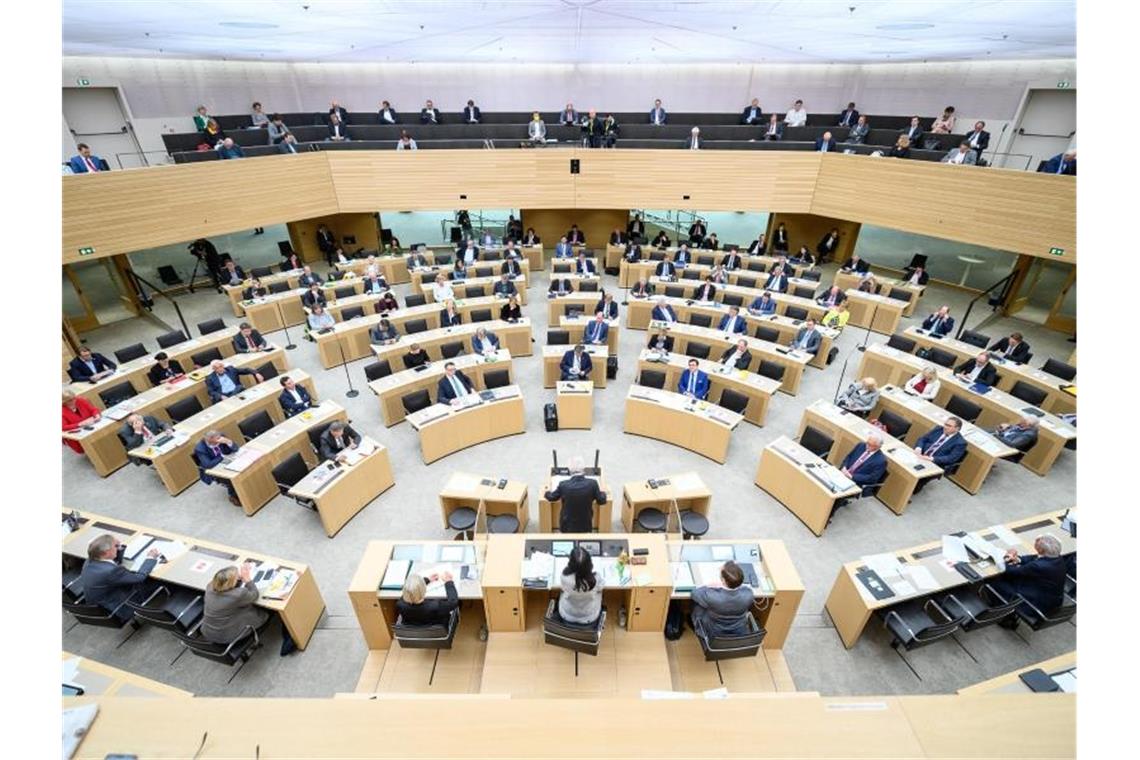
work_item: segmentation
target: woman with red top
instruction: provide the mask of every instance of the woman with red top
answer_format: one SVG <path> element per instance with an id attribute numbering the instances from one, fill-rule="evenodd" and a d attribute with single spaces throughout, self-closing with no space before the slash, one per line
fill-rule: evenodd
<path id="1" fill-rule="evenodd" d="M 65 433 L 77 430 L 88 420 L 100 420 L 101 412 L 85 399 L 78 397 L 71 391 L 65 390 L 62 397 L 62 428 Z M 64 439 L 64 443 L 78 453 L 83 453 L 82 445 L 78 441 Z"/>
<path id="2" fill-rule="evenodd" d="M 934 366 L 927 365 L 922 371 L 911 378 L 906 384 L 904 390 L 909 393 L 916 395 L 924 399 L 932 400 L 938 395 L 940 388 L 940 383 Z"/>

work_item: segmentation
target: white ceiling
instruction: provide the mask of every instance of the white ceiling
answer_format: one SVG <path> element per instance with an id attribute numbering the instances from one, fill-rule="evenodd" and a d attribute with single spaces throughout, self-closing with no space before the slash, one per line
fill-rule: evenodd
<path id="1" fill-rule="evenodd" d="M 1075 58 L 1075 0 L 775 0 L 677 0 L 669 3 L 644 0 L 381 0 L 195 0 L 191 2 L 140 2 L 136 0 L 63 0 L 63 51 L 68 55 L 322 62 L 365 62 L 726 63 L 822 63 Z"/>

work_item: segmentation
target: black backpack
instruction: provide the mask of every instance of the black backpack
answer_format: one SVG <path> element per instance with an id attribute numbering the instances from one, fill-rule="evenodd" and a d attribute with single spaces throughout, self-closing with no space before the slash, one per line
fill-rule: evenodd
<path id="1" fill-rule="evenodd" d="M 684 634 L 684 615 L 681 603 L 677 600 L 672 600 L 669 604 L 664 631 L 665 639 L 672 641 L 676 641 Z"/>

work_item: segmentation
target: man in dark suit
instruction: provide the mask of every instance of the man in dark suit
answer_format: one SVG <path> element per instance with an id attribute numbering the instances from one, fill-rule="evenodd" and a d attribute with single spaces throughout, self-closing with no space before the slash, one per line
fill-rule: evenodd
<path id="1" fill-rule="evenodd" d="M 658 234 L 654 238 L 651 245 L 656 248 L 667 248 L 671 244 L 671 240 L 664 230 L 660 230 Z"/>
<path id="2" fill-rule="evenodd" d="M 967 452 L 967 445 L 965 439 L 960 433 L 962 422 L 957 416 L 950 416 L 945 420 L 944 424 L 933 428 L 917 440 L 914 449 L 920 458 L 930 461 L 942 468 L 948 468 L 960 462 L 965 456 Z"/>
<path id="3" fill-rule="evenodd" d="M 659 262 L 655 268 L 655 275 L 659 277 L 674 279 L 676 278 L 676 265 L 671 261 L 667 259 L 664 259 Z"/>
<path id="4" fill-rule="evenodd" d="M 233 341 L 234 348 L 237 353 L 252 353 L 270 350 L 269 345 L 262 335 L 247 322 L 242 322 L 239 326 L 239 332 L 234 336 Z"/>
<path id="5" fill-rule="evenodd" d="M 688 397 L 703 400 L 707 398 L 710 385 L 708 374 L 699 369 L 699 361 L 692 357 L 688 362 L 688 368 L 682 372 L 678 385 L 677 392 Z"/>
<path id="6" fill-rule="evenodd" d="M 223 268 L 219 274 L 222 283 L 230 285 L 240 285 L 245 279 L 245 271 L 231 259 L 227 259 L 224 263 Z"/>
<path id="7" fill-rule="evenodd" d="M 975 357 L 964 362 L 955 369 L 955 375 L 964 382 L 979 383 L 990 386 L 997 385 L 998 373 L 994 365 L 990 362 L 988 353 L 983 351 Z"/>
<path id="8" fill-rule="evenodd" d="M 305 307 L 311 309 L 316 305 L 327 306 L 327 299 L 319 284 L 313 283 L 309 288 L 302 296 L 302 302 Z"/>
<path id="9" fill-rule="evenodd" d="M 1027 452 L 1036 445 L 1038 438 L 1038 428 L 1039 422 L 1036 417 L 1026 414 L 1018 423 L 1000 423 L 991 433 L 1004 444 L 1023 452 Z"/>
<path id="10" fill-rule="evenodd" d="M 1030 355 L 1030 345 L 1024 341 L 1021 332 L 1013 332 L 1009 336 L 1001 338 L 987 350 L 992 354 L 996 355 L 1006 360 L 1019 364 L 1026 363 Z"/>
<path id="11" fill-rule="evenodd" d="M 165 352 L 159 352 L 154 356 L 156 363 L 148 372 L 148 376 L 153 386 L 157 386 L 166 381 L 185 373 L 179 361 L 170 359 Z"/>
<path id="12" fill-rule="evenodd" d="M 663 332 L 658 332 L 651 335 L 648 341 L 647 347 L 655 350 L 667 352 L 672 352 L 674 344 L 674 338 Z"/>
<path id="13" fill-rule="evenodd" d="M 605 293 L 599 300 L 594 309 L 595 313 L 601 312 L 604 318 L 617 320 L 618 315 L 618 305 L 611 293 Z"/>
<path id="14" fill-rule="evenodd" d="M 934 334 L 941 336 L 945 336 L 952 331 L 954 324 L 954 319 L 949 314 L 949 306 L 943 305 L 938 311 L 928 316 L 922 323 L 922 329 Z"/>
<path id="15" fill-rule="evenodd" d="M 780 121 L 778 114 L 771 114 L 762 134 L 762 139 L 766 141 L 779 141 L 783 139 L 785 126 L 784 122 Z"/>
<path id="16" fill-rule="evenodd" d="M 509 274 L 503 272 L 500 276 L 500 280 L 496 282 L 493 288 L 493 295 L 506 298 L 519 292 L 515 284 L 511 279 Z"/>
<path id="17" fill-rule="evenodd" d="M 513 278 L 522 274 L 521 266 L 518 260 L 514 258 L 506 258 L 500 268 L 500 273 Z"/>
<path id="18" fill-rule="evenodd" d="M 841 464 L 841 472 L 862 488 L 882 482 L 886 474 L 887 468 L 887 459 L 881 450 L 882 438 L 878 433 L 871 433 L 865 440 L 854 447 Z"/>
<path id="19" fill-rule="evenodd" d="M 314 284 L 321 285 L 323 281 L 319 274 L 314 273 L 309 265 L 304 265 L 299 280 L 299 285 L 302 287 L 308 287 Z"/>
<path id="20" fill-rule="evenodd" d="M 548 291 L 548 296 L 566 295 L 574 290 L 568 278 L 564 278 L 552 277 Z"/>
<path id="21" fill-rule="evenodd" d="M 857 254 L 853 253 L 846 263 L 840 269 L 860 274 L 864 274 L 870 271 L 870 263 Z"/>
<path id="22" fill-rule="evenodd" d="M 644 277 L 640 277 L 638 282 L 634 284 L 630 290 L 630 297 L 637 298 L 646 298 L 654 293 L 654 286 L 650 285 Z"/>
<path id="23" fill-rule="evenodd" d="M 695 299 L 698 301 L 711 301 L 715 300 L 716 287 L 713 283 L 711 276 L 706 277 L 706 282 L 699 287 L 695 294 Z"/>
<path id="24" fill-rule="evenodd" d="M 288 418 L 314 406 L 311 396 L 304 387 L 296 383 L 294 379 L 284 375 L 279 381 L 283 389 L 279 397 L 279 403 Z"/>
<path id="25" fill-rule="evenodd" d="M 559 518 L 559 531 L 565 533 L 589 533 L 594 531 L 594 504 L 602 505 L 606 503 L 607 496 L 596 480 L 584 477 L 584 465 L 581 457 L 575 456 L 570 461 L 570 478 L 562 481 L 552 490 L 543 495 L 548 502 L 562 502 Z"/>
<path id="26" fill-rule="evenodd" d="M 788 277 L 783 267 L 779 266 L 769 276 L 764 286 L 764 290 L 771 290 L 782 293 L 786 292 L 788 287 Z"/>
<path id="27" fill-rule="evenodd" d="M 346 123 L 334 113 L 330 113 L 328 119 L 328 134 L 327 141 L 344 142 L 349 141 Z"/>
<path id="28" fill-rule="evenodd" d="M 816 251 L 819 257 L 819 262 L 822 263 L 829 260 L 835 252 L 837 248 L 839 240 L 839 228 L 833 227 L 829 233 L 822 237 L 817 247 Z"/>
<path id="29" fill-rule="evenodd" d="M 600 147 L 602 142 L 603 128 L 602 122 L 598 118 L 595 110 L 591 109 L 586 116 L 582 119 L 581 126 L 582 134 L 587 146 L 591 148 L 596 148 Z"/>
<path id="30" fill-rule="evenodd" d="M 692 255 L 687 243 L 681 243 L 679 249 L 674 255 L 673 262 L 679 267 L 686 266 L 692 263 Z"/>
<path id="31" fill-rule="evenodd" d="M 125 602 L 133 597 L 134 601 L 141 602 L 147 585 L 149 574 L 157 564 L 160 556 L 158 549 L 150 549 L 138 571 L 131 571 L 121 565 L 123 553 L 126 547 L 110 533 L 97 536 L 89 543 L 87 549 L 87 558 L 81 572 L 84 600 L 88 603 L 99 605 L 124 623 L 133 620 L 133 611 L 126 607 Z"/>
<path id="32" fill-rule="evenodd" d="M 500 344 L 499 339 L 492 333 L 488 331 L 483 327 L 479 327 L 472 339 L 472 346 L 473 352 L 477 354 L 488 355 L 493 354 L 498 351 Z"/>
<path id="33" fill-rule="evenodd" d="M 702 219 L 698 218 L 692 222 L 688 231 L 688 236 L 691 243 L 695 244 L 699 244 L 707 234 L 707 228 L 705 223 Z"/>
<path id="34" fill-rule="evenodd" d="M 924 132 L 918 116 L 912 116 L 909 126 L 903 133 L 909 138 L 910 145 L 916 148 L 921 148 Z"/>
<path id="35" fill-rule="evenodd" d="M 1051 158 L 1042 165 L 1037 171 L 1040 173 L 1070 175 L 1074 177 L 1077 173 L 1077 154 L 1075 150 L 1070 150 L 1063 154 L 1059 154 Z"/>
<path id="36" fill-rule="evenodd" d="M 926 285 L 929 281 L 929 275 L 923 266 L 914 266 L 905 268 L 902 282 L 921 286 Z"/>
<path id="37" fill-rule="evenodd" d="M 642 258 L 642 246 L 636 243 L 631 242 L 626 245 L 625 251 L 623 254 L 623 259 L 628 262 L 633 263 L 640 261 Z"/>
<path id="38" fill-rule="evenodd" d="M 789 249 L 789 243 L 788 234 L 785 223 L 780 222 L 774 234 L 773 245 L 774 251 L 778 254 L 786 254 Z"/>
<path id="39" fill-rule="evenodd" d="M 1056 537 L 1046 534 L 1037 537 L 1034 543 L 1035 556 L 1021 557 L 1016 549 L 1009 549 L 1005 555 L 1006 569 L 1002 575 L 989 583 L 1008 602 L 1019 596 L 1043 614 L 1050 614 L 1064 603 L 1064 592 L 1068 563 L 1061 555 L 1061 543 Z M 1009 623 L 1002 622 L 1003 627 L 1016 628 L 1019 622 L 1018 616 L 1011 616 Z M 1033 610 L 1022 607 L 1034 615 Z"/>
<path id="40" fill-rule="evenodd" d="M 475 104 L 473 100 L 469 99 L 462 113 L 462 118 L 464 123 L 469 123 L 476 124 L 481 122 L 481 111 Z"/>
<path id="41" fill-rule="evenodd" d="M 619 228 L 615 228 L 611 234 L 609 240 L 609 245 L 626 245 L 629 239 L 626 233 Z"/>
<path id="42" fill-rule="evenodd" d="M 734 250 L 728 250 L 721 263 L 726 271 L 734 271 L 740 268 L 742 264 L 742 259 L 737 250 L 733 249 Z"/>
<path id="43" fill-rule="evenodd" d="M 583 232 L 578 228 L 576 224 L 572 224 L 571 228 L 567 232 L 565 236 L 568 243 L 572 246 L 576 245 L 580 246 L 586 244 L 586 238 Z"/>
<path id="44" fill-rule="evenodd" d="M 990 133 L 984 129 L 985 125 L 985 121 L 977 121 L 974 126 L 974 129 L 965 136 L 964 140 L 976 153 L 976 159 L 980 160 L 983 153 L 988 147 L 990 138 Z"/>
<path id="45" fill-rule="evenodd" d="M 740 338 L 734 347 L 727 348 L 721 356 L 720 363 L 727 367 L 733 367 L 739 370 L 747 370 L 750 365 L 751 359 L 751 355 L 747 348 L 747 343 L 744 338 Z"/>
<path id="46" fill-rule="evenodd" d="M 331 423 L 319 437 L 319 449 L 322 459 L 327 460 L 344 461 L 346 450 L 355 449 L 360 443 L 361 437 L 350 425 L 338 420 Z"/>
<path id="47" fill-rule="evenodd" d="M 127 451 L 143 446 L 158 437 L 162 432 L 171 428 L 170 423 L 163 423 L 153 416 L 135 413 L 128 416 L 120 428 L 118 434 Z"/>
<path id="48" fill-rule="evenodd" d="M 339 104 L 337 100 L 330 101 L 330 107 L 328 111 L 328 115 L 329 121 L 334 114 L 344 124 L 348 124 L 348 112 Z"/>
<path id="49" fill-rule="evenodd" d="M 594 262 L 587 258 L 584 252 L 580 251 L 575 264 L 575 273 L 579 275 L 596 275 L 597 273 Z"/>
<path id="50" fill-rule="evenodd" d="M 430 98 L 426 103 L 420 114 L 420 122 L 424 124 L 437 124 L 441 123 L 441 116 L 439 110 L 435 108 Z"/>
<path id="51" fill-rule="evenodd" d="M 816 327 L 815 319 L 808 318 L 797 332 L 790 346 L 790 348 L 808 353 L 814 356 L 818 353 L 821 343 L 821 336 Z"/>
<path id="52" fill-rule="evenodd" d="M 437 389 L 437 403 L 456 404 L 460 398 L 476 392 L 474 384 L 465 374 L 458 370 L 453 362 L 449 361 L 445 365 L 445 374 L 439 381 Z"/>
<path id="53" fill-rule="evenodd" d="M 277 152 L 283 154 L 295 154 L 301 152 L 295 137 L 291 132 L 284 137 L 282 141 L 277 144 Z"/>
<path id="54" fill-rule="evenodd" d="M 739 313 L 739 307 L 735 306 L 730 306 L 728 314 L 721 318 L 718 325 L 718 329 L 726 333 L 735 334 L 744 334 L 747 329 L 747 322 Z"/>
<path id="55" fill-rule="evenodd" d="M 592 361 L 590 355 L 585 352 L 584 344 L 578 343 L 572 349 L 565 352 L 560 362 L 561 381 L 589 379 L 592 369 Z"/>
<path id="56" fill-rule="evenodd" d="M 661 99 L 656 99 L 654 105 L 654 106 L 649 115 L 649 123 L 653 125 L 660 126 L 667 124 L 668 118 L 666 111 L 662 106 Z"/>
<path id="57" fill-rule="evenodd" d="M 859 118 L 859 111 L 855 109 L 855 102 L 849 102 L 846 109 L 840 113 L 838 126 L 850 128 L 856 124 Z"/>
<path id="58" fill-rule="evenodd" d="M 586 324 L 584 328 L 583 342 L 592 345 L 602 345 L 607 343 L 608 335 L 608 325 L 605 320 L 605 315 L 603 311 L 597 309 L 594 320 Z"/>
<path id="59" fill-rule="evenodd" d="M 753 98 L 750 105 L 743 109 L 741 120 L 741 125 L 749 125 L 758 124 L 762 118 L 762 110 L 757 98 Z"/>
<path id="60" fill-rule="evenodd" d="M 751 242 L 747 251 L 747 255 L 765 255 L 767 246 L 766 238 L 765 234 L 761 233 L 758 238 Z"/>
<path id="61" fill-rule="evenodd" d="M 207 431 L 203 438 L 195 445 L 193 456 L 198 466 L 200 480 L 207 485 L 214 483 L 215 479 L 207 474 L 207 470 L 219 466 L 227 456 L 234 454 L 240 448 L 233 441 L 226 437 L 217 429 Z M 219 479 L 226 489 L 230 502 L 236 506 L 242 505 L 230 480 L 226 479 Z"/>
<path id="62" fill-rule="evenodd" d="M 815 152 L 834 152 L 838 150 L 838 146 L 830 131 L 828 131 L 815 141 Z"/>
<path id="63" fill-rule="evenodd" d="M 651 317 L 652 321 L 663 321 L 673 323 L 678 322 L 676 313 L 672 307 L 666 301 L 664 297 L 660 297 L 652 310 Z"/>
<path id="64" fill-rule="evenodd" d="M 845 302 L 848 299 L 842 289 L 833 284 L 829 289 L 816 299 L 817 303 L 821 306 L 829 308 L 836 306 Z"/>
<path id="65" fill-rule="evenodd" d="M 398 124 L 399 120 L 397 112 L 391 106 L 388 100 L 384 100 L 381 104 L 378 114 L 380 124 L 385 125 L 391 125 Z"/>
<path id="66" fill-rule="evenodd" d="M 79 355 L 71 360 L 68 371 L 70 377 L 74 382 L 88 381 L 93 383 L 113 373 L 117 365 L 100 353 L 95 353 L 85 346 L 79 350 Z"/>
<path id="67" fill-rule="evenodd" d="M 265 379 L 259 374 L 247 368 L 238 368 L 227 366 L 220 360 L 213 360 L 211 364 L 211 373 L 205 378 L 205 386 L 211 402 L 216 403 L 226 398 L 236 395 L 244 390 L 239 378 L 244 375 L 253 376 L 258 384 Z"/>

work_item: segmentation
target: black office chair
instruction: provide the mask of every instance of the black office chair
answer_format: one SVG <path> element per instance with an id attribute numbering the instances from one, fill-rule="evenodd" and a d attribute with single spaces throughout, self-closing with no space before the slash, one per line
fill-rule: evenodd
<path id="1" fill-rule="evenodd" d="M 491 370 L 484 373 L 484 384 L 487 389 L 492 389 L 509 386 L 511 383 L 509 371 L 504 368 L 499 370 Z"/>
<path id="2" fill-rule="evenodd" d="M 212 361 L 224 359 L 218 347 L 214 347 L 191 355 L 191 362 L 196 367 L 208 367 Z"/>
<path id="3" fill-rule="evenodd" d="M 469 298 L 484 297 L 486 294 L 486 290 L 484 286 L 480 285 L 467 285 L 464 298 Z"/>
<path id="4" fill-rule="evenodd" d="M 597 620 L 591 623 L 582 624 L 570 623 L 562 619 L 558 612 L 556 599 L 550 599 L 543 621 L 544 643 L 574 651 L 575 677 L 579 674 L 578 657 L 581 654 L 596 656 L 600 648 L 607 613 L 604 605 Z"/>
<path id="5" fill-rule="evenodd" d="M 909 302 L 911 298 L 910 291 L 904 288 L 891 287 L 887 295 L 888 298 L 905 302 Z"/>
<path id="6" fill-rule="evenodd" d="M 197 327 L 201 336 L 220 331 L 225 329 L 225 321 L 219 318 L 216 318 L 197 323 Z"/>
<path id="7" fill-rule="evenodd" d="M 699 271 L 691 269 L 684 269 L 680 275 L 680 279 L 693 280 L 700 280 L 701 274 Z"/>
<path id="8" fill-rule="evenodd" d="M 189 396 L 165 408 L 166 412 L 175 425 L 201 412 L 203 408 L 199 400 L 196 396 Z"/>
<path id="9" fill-rule="evenodd" d="M 666 373 L 657 370 L 641 369 L 637 384 L 648 387 L 663 389 L 666 381 Z"/>
<path id="10" fill-rule="evenodd" d="M 334 282 L 342 280 L 345 276 L 343 272 L 333 269 L 334 270 L 329 270 L 326 276 L 326 282 Z"/>
<path id="11" fill-rule="evenodd" d="M 246 626 L 236 637 L 226 644 L 215 644 L 205 639 L 200 632 L 201 622 L 188 631 L 173 631 L 176 638 L 194 655 L 211 661 L 232 667 L 238 665 L 226 682 L 230 684 L 256 650 L 262 647 L 258 631 L 251 626 Z"/>
<path id="12" fill-rule="evenodd" d="M 582 316 L 584 307 L 579 304 L 567 304 L 564 308 L 564 315 L 569 318 L 573 319 Z"/>
<path id="13" fill-rule="evenodd" d="M 1067 381 L 1071 381 L 1075 378 L 1077 371 L 1076 367 L 1049 357 L 1042 367 L 1042 371 L 1057 376 Z"/>
<path id="14" fill-rule="evenodd" d="M 114 355 L 119 363 L 124 363 L 146 355 L 147 351 L 142 343 L 137 343 L 130 346 L 114 351 Z"/>
<path id="15" fill-rule="evenodd" d="M 481 254 L 482 259 L 485 261 L 498 261 L 502 260 L 502 253 L 498 250 L 490 250 L 484 249 Z"/>
<path id="16" fill-rule="evenodd" d="M 671 298 L 683 298 L 685 291 L 683 287 L 670 285 L 665 287 L 665 296 Z"/>
<path id="17" fill-rule="evenodd" d="M 435 650 L 432 669 L 429 678 L 428 685 L 432 684 L 438 662 L 440 651 L 446 649 L 451 649 L 460 619 L 459 608 L 451 609 L 447 624 L 413 625 L 404 623 L 402 616 L 398 616 L 393 628 L 393 636 L 402 648 L 413 649 L 431 649 Z"/>
<path id="18" fill-rule="evenodd" d="M 832 448 L 834 444 L 834 440 L 829 436 L 808 424 L 799 440 L 800 445 L 819 457 L 826 460 L 830 454 Z"/>
<path id="19" fill-rule="evenodd" d="M 450 265 L 452 262 L 452 255 L 448 253 L 436 253 L 433 258 L 434 264 L 439 266 Z"/>
<path id="20" fill-rule="evenodd" d="M 1024 381 L 1017 381 L 1012 387 L 1009 392 L 1011 396 L 1027 402 L 1032 406 L 1039 407 L 1044 403 L 1047 397 L 1047 393 L 1041 389 Z"/>
<path id="21" fill-rule="evenodd" d="M 713 266 L 715 261 L 713 256 L 706 255 L 702 255 L 697 257 L 697 262 L 699 265 L 711 267 Z"/>
<path id="22" fill-rule="evenodd" d="M 474 273 L 476 277 L 488 277 L 493 276 L 494 272 L 493 267 L 475 267 L 475 273 Z"/>
<path id="23" fill-rule="evenodd" d="M 348 298 L 356 295 L 354 287 L 348 286 L 350 287 L 342 287 L 334 289 L 334 298 L 338 300 Z"/>
<path id="24" fill-rule="evenodd" d="M 819 270 L 814 269 L 810 270 L 804 271 L 798 276 L 802 279 L 818 282 L 821 280 L 822 272 Z"/>
<path id="25" fill-rule="evenodd" d="M 569 331 L 564 329 L 548 329 L 546 339 L 548 345 L 569 345 L 570 340 L 569 335 Z"/>
<path id="26" fill-rule="evenodd" d="M 87 603 L 81 598 L 77 601 L 69 600 L 66 595 L 62 601 L 63 609 L 74 617 L 76 621 L 67 631 L 80 624 L 116 629 L 121 629 L 133 620 L 133 614 L 126 614 L 130 612 L 126 600 L 112 611 L 108 611 L 99 605 Z M 130 633 L 119 641 L 115 648 L 117 649 L 127 642 L 141 627 L 132 625 Z"/>
<path id="27" fill-rule="evenodd" d="M 204 595 L 196 590 L 174 587 L 160 586 L 141 602 L 130 600 L 126 602 L 128 608 L 133 612 L 135 621 L 169 631 L 189 631 L 201 620 L 204 609 Z M 173 666 L 186 650 L 182 649 L 169 665 Z"/>
<path id="28" fill-rule="evenodd" d="M 757 284 L 757 279 L 743 276 L 738 276 L 736 282 L 737 286 L 748 288 L 756 288 Z"/>
<path id="29" fill-rule="evenodd" d="M 644 532 L 655 533 L 660 533 L 665 532 L 667 521 L 665 513 L 658 509 L 651 507 L 647 507 L 638 511 L 634 521 L 637 528 Z"/>
<path id="30" fill-rule="evenodd" d="M 719 664 L 720 660 L 758 656 L 766 630 L 759 626 L 752 614 L 748 612 L 746 620 L 747 633 L 733 636 L 710 636 L 704 629 L 704 625 L 695 625 L 695 632 L 706 661 L 713 661 L 716 666 L 719 681 L 723 685 L 723 679 Z"/>
<path id="31" fill-rule="evenodd" d="M 422 389 L 408 394 L 401 397 L 401 403 L 407 415 L 409 415 L 433 405 L 428 390 Z"/>
<path id="32" fill-rule="evenodd" d="M 258 278 L 267 277 L 273 274 L 273 271 L 271 267 L 253 267 L 250 271 L 250 276 L 253 278 Z"/>
<path id="33" fill-rule="evenodd" d="M 692 313 L 688 322 L 692 325 L 707 328 L 711 327 L 712 321 L 711 316 L 697 313 Z"/>
<path id="34" fill-rule="evenodd" d="M 278 370 L 275 364 L 271 361 L 262 364 L 254 369 L 254 372 L 262 376 L 262 382 L 279 376 Z"/>
<path id="35" fill-rule="evenodd" d="M 270 294 L 277 294 L 289 291 L 291 289 L 287 281 L 279 281 L 268 284 L 267 291 Z"/>
<path id="36" fill-rule="evenodd" d="M 753 261 L 749 261 L 746 268 L 750 271 L 761 272 L 767 271 L 764 262 L 757 260 Z"/>
<path id="37" fill-rule="evenodd" d="M 367 381 L 369 382 L 391 375 L 392 371 L 389 360 L 382 359 L 365 366 L 364 371 Z"/>
<path id="38" fill-rule="evenodd" d="M 965 632 L 969 632 L 1000 623 L 1016 613 L 1016 609 L 1022 602 L 1020 595 L 1009 601 L 1004 600 L 989 584 L 983 583 L 980 587 L 964 589 L 946 594 L 938 600 L 938 604 L 950 615 L 957 618 L 964 618 L 960 628 Z M 971 652 L 959 641 L 961 648 L 977 662 Z"/>
<path id="39" fill-rule="evenodd" d="M 814 298 L 815 294 L 815 288 L 807 286 L 796 286 L 793 290 L 793 295 L 803 298 Z"/>
<path id="40" fill-rule="evenodd" d="M 787 306 L 784 313 L 786 317 L 796 320 L 806 320 L 809 315 L 807 309 L 795 306 Z"/>
<path id="41" fill-rule="evenodd" d="M 782 382 L 786 369 L 784 365 L 762 359 L 757 369 L 758 374 Z"/>
<path id="42" fill-rule="evenodd" d="M 937 365 L 948 368 L 953 367 L 956 360 L 956 355 L 950 352 L 937 347 L 930 347 L 927 359 Z"/>
<path id="43" fill-rule="evenodd" d="M 1023 598 L 1016 608 L 1017 619 L 1019 623 L 1026 623 L 1030 629 L 1036 632 L 1048 628 L 1070 622 L 1077 612 L 1077 606 L 1075 600 L 1067 597 L 1061 606 L 1047 613 L 1029 601 Z M 1015 633 L 1019 630 L 1019 626 L 1014 626 Z M 996 596 L 1001 600 L 1000 594 Z"/>
<path id="44" fill-rule="evenodd" d="M 945 407 L 948 412 L 968 422 L 973 423 L 977 420 L 983 410 L 980 406 L 958 395 L 952 395 Z"/>
<path id="45" fill-rule="evenodd" d="M 708 359 L 710 352 L 710 347 L 705 344 L 694 342 L 689 342 L 686 348 L 685 355 L 699 359 Z"/>
<path id="46" fill-rule="evenodd" d="M 656 249 L 651 251 L 648 257 L 650 261 L 654 261 L 658 262 L 666 260 L 666 252 Z"/>
<path id="47" fill-rule="evenodd" d="M 462 340 L 457 341 L 453 341 L 440 345 L 440 351 L 443 359 L 452 359 L 464 353 L 465 348 Z"/>
<path id="48" fill-rule="evenodd" d="M 888 346 L 906 353 L 913 353 L 917 345 L 915 341 L 906 337 L 898 333 L 891 335 L 887 343 Z"/>
<path id="49" fill-rule="evenodd" d="M 405 331 L 408 335 L 427 331 L 428 326 L 427 319 L 415 319 L 405 322 Z"/>
<path id="50" fill-rule="evenodd" d="M 470 312 L 470 320 L 472 323 L 483 322 L 492 320 L 492 311 L 489 309 L 477 309 Z"/>
<path id="51" fill-rule="evenodd" d="M 744 416 L 749 400 L 745 394 L 726 388 L 722 392 L 717 405 Z"/>
<path id="52" fill-rule="evenodd" d="M 188 340 L 187 336 L 180 330 L 174 330 L 157 337 L 158 346 L 163 349 L 179 344 Z"/>
<path id="53" fill-rule="evenodd" d="M 581 281 L 579 284 L 579 292 L 598 292 L 598 281 L 594 280 L 595 281 Z"/>
<path id="54" fill-rule="evenodd" d="M 348 308 L 342 309 L 340 315 L 340 321 L 345 322 L 357 318 L 365 316 L 364 308 L 360 306 L 354 306 Z"/>
<path id="55" fill-rule="evenodd" d="M 262 410 L 251 415 L 242 420 L 238 424 L 239 430 L 247 442 L 267 432 L 274 427 L 274 422 L 266 410 Z"/>
<path id="56" fill-rule="evenodd" d="M 970 330 L 966 330 L 959 336 L 959 340 L 979 348 L 984 349 L 990 344 L 991 340 L 990 336 Z"/>
<path id="57" fill-rule="evenodd" d="M 321 423 L 309 428 L 307 433 L 313 452 L 319 454 L 320 450 L 320 439 L 323 434 L 329 427 L 333 423 L 330 420 L 329 422 Z"/>
<path id="58" fill-rule="evenodd" d="M 426 304 L 426 297 L 422 294 L 409 294 L 405 296 L 405 307 L 409 308 L 418 306 L 422 306 Z"/>
<path id="59" fill-rule="evenodd" d="M 561 262 L 555 262 L 552 270 L 554 274 L 567 274 L 572 272 L 572 264 Z"/>
<path id="60" fill-rule="evenodd" d="M 98 393 L 106 408 L 112 407 L 125 400 L 133 397 L 137 395 L 137 391 L 129 381 L 125 381 Z"/>
<path id="61" fill-rule="evenodd" d="M 743 297 L 739 295 L 730 293 L 723 293 L 721 301 L 724 305 L 742 307 L 744 302 Z"/>
<path id="62" fill-rule="evenodd" d="M 455 540 L 473 540 L 473 533 L 477 520 L 477 511 L 469 507 L 459 507 L 449 512 L 447 518 L 448 528 L 457 532 Z"/>
<path id="63" fill-rule="evenodd" d="M 271 472 L 273 480 L 280 494 L 289 498 L 304 507 L 315 510 L 316 506 L 312 500 L 305 498 L 289 495 L 290 489 L 307 476 L 310 470 L 302 455 L 298 453 L 294 453 L 274 467 Z"/>
<path id="64" fill-rule="evenodd" d="M 960 628 L 967 616 L 953 617 L 947 612 L 933 599 L 920 599 L 902 603 L 880 612 L 884 625 L 892 635 L 891 646 L 916 677 L 921 681 L 921 677 L 899 649 L 910 651 L 949 637 Z"/>
<path id="65" fill-rule="evenodd" d="M 779 343 L 780 336 L 780 332 L 776 329 L 763 325 L 757 325 L 754 335 L 758 339 L 774 343 Z"/>
<path id="66" fill-rule="evenodd" d="M 878 416 L 878 421 L 884 425 L 888 434 L 902 441 L 912 427 L 912 423 L 901 416 L 884 408 Z"/>

